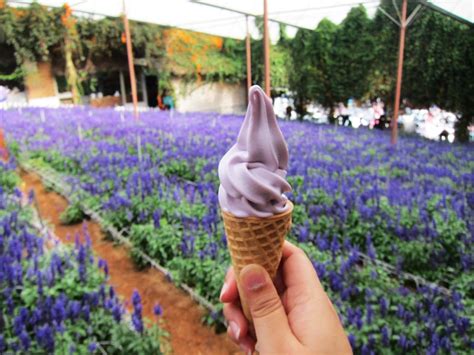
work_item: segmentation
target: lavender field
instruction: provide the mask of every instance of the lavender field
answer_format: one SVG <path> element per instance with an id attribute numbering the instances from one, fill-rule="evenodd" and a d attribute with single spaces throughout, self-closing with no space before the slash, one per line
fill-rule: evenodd
<path id="1" fill-rule="evenodd" d="M 474 351 L 474 152 L 472 146 L 442 144 L 411 137 L 402 137 L 396 148 L 390 147 L 387 133 L 294 122 L 279 122 L 290 151 L 289 181 L 295 190 L 288 196 L 295 203 L 294 224 L 289 238 L 306 251 L 330 297 L 335 304 L 356 353 L 418 354 L 469 353 Z M 37 109 L 2 111 L 0 115 L 1 126 L 18 163 L 51 168 L 63 175 L 66 181 L 86 196 L 84 202 L 89 208 L 102 211 L 107 221 L 119 230 L 126 230 L 129 240 L 147 255 L 171 271 L 173 280 L 185 283 L 210 302 L 216 305 L 225 272 L 230 263 L 217 200 L 217 165 L 222 156 L 234 142 L 243 118 L 239 116 L 220 116 L 216 114 L 184 114 L 164 112 L 144 112 L 137 122 L 132 116 L 115 111 L 75 108 L 53 110 Z M 72 205 L 63 218 L 71 223 L 82 218 L 79 207 Z M 146 266 L 147 262 L 137 253 L 135 260 L 138 266 Z M 209 321 L 218 319 L 220 314 L 210 314 Z"/>

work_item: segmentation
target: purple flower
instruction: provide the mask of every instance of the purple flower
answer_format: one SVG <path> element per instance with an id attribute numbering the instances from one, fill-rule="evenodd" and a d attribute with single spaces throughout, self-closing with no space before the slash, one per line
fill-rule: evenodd
<path id="1" fill-rule="evenodd" d="M 144 329 L 142 315 L 142 311 L 141 298 L 137 290 L 134 290 L 134 291 L 132 295 L 132 301 L 134 309 L 132 316 L 132 323 L 134 327 L 137 332 L 142 333 Z"/>
<path id="2" fill-rule="evenodd" d="M 132 317 L 132 323 L 135 329 L 138 333 L 143 333 L 144 328 L 143 323 L 142 317 L 133 312 Z"/>
<path id="3" fill-rule="evenodd" d="M 154 314 L 157 316 L 161 316 L 163 314 L 163 310 L 161 306 L 159 304 L 155 304 L 154 308 L 153 309 Z"/>
<path id="4" fill-rule="evenodd" d="M 24 330 L 23 330 L 20 335 L 19 337 L 22 347 L 24 351 L 28 351 L 30 347 L 31 343 L 30 337 L 29 337 L 28 333 Z"/>
<path id="5" fill-rule="evenodd" d="M 115 321 L 118 323 L 121 321 L 123 312 L 122 308 L 119 304 L 115 304 L 112 309 L 112 315 Z"/>
<path id="6" fill-rule="evenodd" d="M 349 333 L 348 339 L 352 348 L 352 349 L 356 349 L 356 338 L 354 334 L 353 336 L 352 332 L 350 335 Z"/>
<path id="7" fill-rule="evenodd" d="M 152 217 L 154 223 L 154 227 L 158 229 L 160 228 L 161 211 L 162 210 L 158 209 L 153 212 Z"/>
<path id="8" fill-rule="evenodd" d="M 55 343 L 54 336 L 53 332 L 48 324 L 46 324 L 37 329 L 36 334 L 36 340 L 40 346 L 41 346 L 49 352 L 53 352 L 55 347 Z"/>
<path id="9" fill-rule="evenodd" d="M 98 267 L 104 270 L 104 273 L 108 278 L 109 274 L 108 264 L 106 260 L 99 258 L 98 265 Z"/>
<path id="10" fill-rule="evenodd" d="M 398 341 L 398 345 L 404 350 L 407 348 L 407 340 L 406 336 L 402 334 L 402 336 L 401 334 Z"/>
<path id="11" fill-rule="evenodd" d="M 85 282 L 86 281 L 87 273 L 87 250 L 85 246 L 84 245 L 80 245 L 77 257 L 78 267 L 79 278 L 81 282 Z"/>
<path id="12" fill-rule="evenodd" d="M 132 296 L 132 302 L 134 306 L 140 304 L 141 304 L 141 298 L 139 292 L 136 290 L 134 290 Z"/>
<path id="13" fill-rule="evenodd" d="M 384 325 L 381 330 L 382 338 L 382 344 L 387 347 L 388 346 L 390 341 L 389 334 L 389 330 L 387 326 L 385 325 Z"/>
<path id="14" fill-rule="evenodd" d="M 389 304 L 385 297 L 381 297 L 379 302 L 381 315 L 384 316 L 387 314 Z"/>
<path id="15" fill-rule="evenodd" d="M 28 204 L 30 204 L 34 201 L 35 195 L 35 193 L 33 189 L 30 189 L 28 195 Z"/>
<path id="16" fill-rule="evenodd" d="M 97 344 L 95 342 L 91 342 L 88 346 L 88 350 L 90 353 L 94 353 L 97 349 Z"/>
<path id="17" fill-rule="evenodd" d="M 87 323 L 90 319 L 90 309 L 89 305 L 84 305 L 82 308 L 82 315 L 85 321 L 86 319 Z"/>

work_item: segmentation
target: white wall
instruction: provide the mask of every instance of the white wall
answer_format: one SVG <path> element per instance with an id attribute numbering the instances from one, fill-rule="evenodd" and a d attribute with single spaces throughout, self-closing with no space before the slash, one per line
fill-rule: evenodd
<path id="1" fill-rule="evenodd" d="M 206 112 L 231 113 L 241 114 L 245 113 L 247 105 L 246 85 L 242 84 L 216 83 L 206 83 L 196 84 L 195 82 L 189 83 L 185 83 L 179 79 L 174 79 L 172 82 L 177 100 L 176 105 L 177 110 L 183 112 Z"/>
<path id="2" fill-rule="evenodd" d="M 37 107 L 43 107 L 56 108 L 60 106 L 60 101 L 59 96 L 51 96 L 53 97 L 48 97 L 29 99 L 28 102 L 28 106 Z"/>

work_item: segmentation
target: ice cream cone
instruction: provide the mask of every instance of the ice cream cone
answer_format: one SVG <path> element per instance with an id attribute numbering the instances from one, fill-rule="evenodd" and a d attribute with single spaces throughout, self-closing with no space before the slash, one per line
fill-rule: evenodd
<path id="1" fill-rule="evenodd" d="M 285 212 L 269 217 L 262 218 L 256 217 L 236 217 L 228 212 L 222 211 L 228 247 L 230 252 L 238 286 L 243 310 L 245 315 L 250 322 L 252 321 L 248 306 L 246 301 L 242 295 L 239 275 L 241 270 L 247 265 L 252 264 L 256 264 L 260 265 L 266 269 L 272 279 L 276 277 L 277 270 L 282 256 L 282 251 L 284 240 L 291 227 L 292 219 L 293 204 L 288 200 L 289 207 Z"/>

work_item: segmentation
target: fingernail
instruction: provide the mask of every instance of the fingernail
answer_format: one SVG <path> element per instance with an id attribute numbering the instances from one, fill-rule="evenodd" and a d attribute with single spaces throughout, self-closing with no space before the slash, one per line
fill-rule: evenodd
<path id="1" fill-rule="evenodd" d="M 224 282 L 224 284 L 221 290 L 220 297 L 221 302 L 222 300 L 223 295 L 227 292 L 227 291 L 229 287 L 230 286 L 226 283 L 228 282 Z"/>
<path id="2" fill-rule="evenodd" d="M 266 276 L 262 267 L 255 265 L 248 265 L 242 269 L 240 275 L 241 281 L 245 288 L 250 291 L 256 291 L 264 287 L 266 283 Z"/>
<path id="3" fill-rule="evenodd" d="M 240 327 L 234 321 L 230 321 L 229 326 L 231 330 L 231 331 L 234 336 L 236 340 L 239 340 L 240 334 Z"/>

